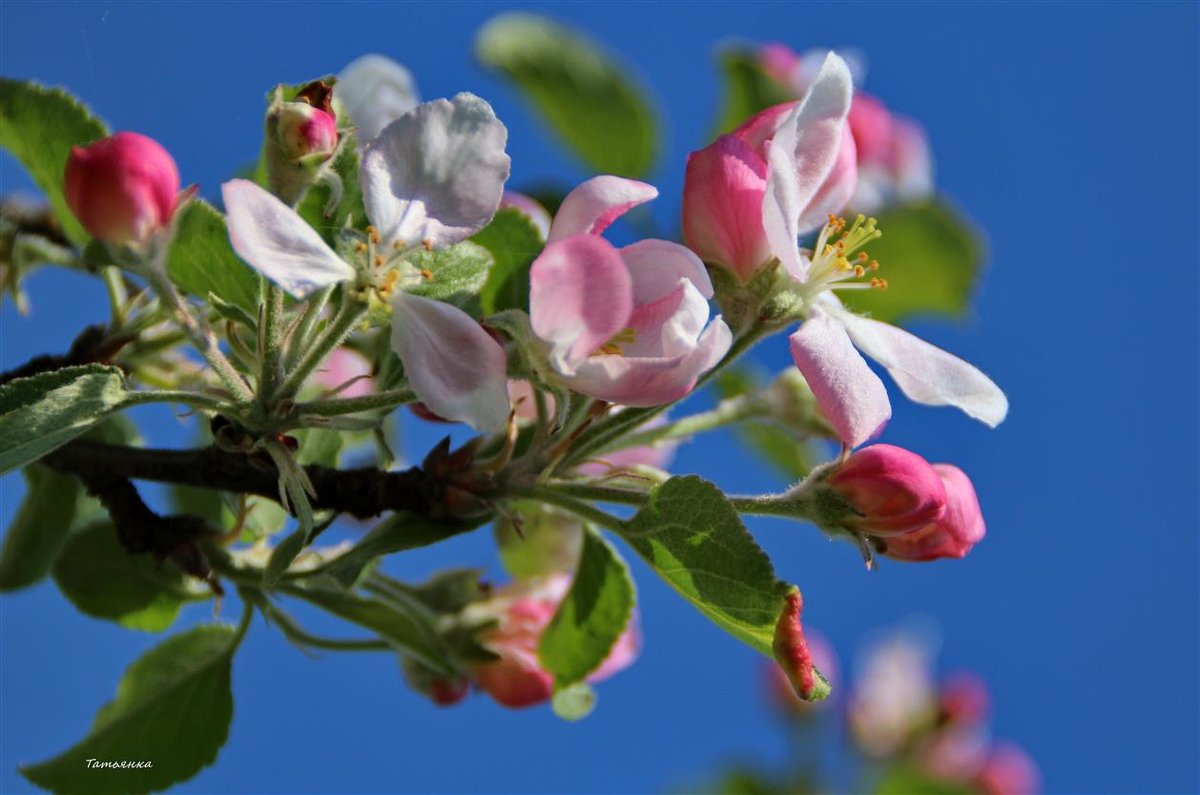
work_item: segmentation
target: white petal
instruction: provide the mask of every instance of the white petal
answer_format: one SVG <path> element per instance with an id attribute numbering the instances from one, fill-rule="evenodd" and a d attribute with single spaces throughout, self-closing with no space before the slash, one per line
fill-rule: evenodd
<path id="1" fill-rule="evenodd" d="M 446 419 L 464 422 L 481 431 L 493 431 L 502 428 L 507 421 L 510 405 L 507 391 L 506 356 L 501 346 L 472 318 L 460 309 L 449 304 L 400 292 L 393 299 L 392 346 L 404 364 L 406 377 L 415 394 L 430 410 Z"/>
<path id="2" fill-rule="evenodd" d="M 681 278 L 688 280 L 705 299 L 713 297 L 713 289 L 709 275 L 702 261 L 689 248 L 672 242 L 654 239 L 646 239 L 622 248 L 619 252 L 632 279 L 635 303 L 649 303 L 669 294 L 676 289 Z"/>
<path id="3" fill-rule="evenodd" d="M 839 316 L 857 347 L 884 366 L 900 388 L 913 401 L 927 405 L 950 405 L 958 407 L 970 416 L 994 427 L 1004 420 L 1008 409 L 1008 399 L 996 384 L 973 365 L 897 327 L 858 315 L 843 309 Z"/>
<path id="4" fill-rule="evenodd" d="M 797 168 L 791 145 L 777 138 L 768 143 L 768 160 L 769 170 L 763 200 L 763 225 L 770 249 L 793 277 L 802 282 L 807 278 L 808 263 L 801 258 L 798 249 L 798 222 L 802 209 L 799 184 L 796 177 Z"/>
<path id="5" fill-rule="evenodd" d="M 224 183 L 222 189 L 231 243 L 238 255 L 254 268 L 296 298 L 301 299 L 318 289 L 355 278 L 355 270 L 335 254 L 315 230 L 292 209 L 276 197 L 251 181 L 238 179 Z"/>
<path id="6" fill-rule="evenodd" d="M 334 91 L 334 101 L 356 126 L 360 143 L 365 144 L 374 138 L 391 122 L 414 108 L 420 100 L 411 73 L 402 65 L 383 55 L 369 54 L 357 59 L 345 67 L 339 75 Z"/>
<path id="7" fill-rule="evenodd" d="M 359 174 L 367 214 L 383 239 L 385 249 L 398 242 L 405 248 L 425 244 L 439 249 L 466 239 L 487 224 L 497 211 L 510 168 L 510 159 L 504 150 L 508 132 L 486 101 L 465 92 L 448 101 L 443 99 L 425 103 L 390 123 L 365 149 Z"/>
<path id="8" fill-rule="evenodd" d="M 579 185 L 566 196 L 555 215 L 547 240 L 551 242 L 577 234 L 600 234 L 618 218 L 633 207 L 657 198 L 658 192 L 656 188 L 644 182 L 608 175 L 602 175 L 590 179 Z"/>

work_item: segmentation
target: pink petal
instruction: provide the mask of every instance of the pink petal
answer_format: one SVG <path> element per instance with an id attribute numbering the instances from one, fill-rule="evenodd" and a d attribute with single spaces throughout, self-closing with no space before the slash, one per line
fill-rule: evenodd
<path id="1" fill-rule="evenodd" d="M 842 142 L 835 162 L 826 180 L 802 213 L 797 226 L 802 230 L 817 229 L 827 223 L 829 215 L 837 215 L 845 208 L 854 194 L 858 181 L 858 172 L 855 140 L 847 127 L 843 127 Z"/>
<path id="2" fill-rule="evenodd" d="M 654 406 L 672 402 L 685 396 L 691 391 L 699 377 L 718 363 L 728 350 L 732 341 L 732 334 L 727 325 L 718 317 L 712 321 L 697 342 L 695 348 L 685 355 L 671 358 L 639 358 L 614 355 L 593 356 L 581 364 L 570 381 L 572 388 L 585 394 L 622 405 L 640 407 Z"/>
<path id="3" fill-rule="evenodd" d="M 293 210 L 276 197 L 251 181 L 237 178 L 223 184 L 222 189 L 231 244 L 240 257 L 270 280 L 298 299 L 302 299 L 318 289 L 355 278 L 355 270 L 334 253 L 315 230 Z"/>
<path id="4" fill-rule="evenodd" d="M 691 282 L 681 278 L 674 291 L 653 302 L 635 307 L 628 326 L 634 331 L 634 339 L 632 343 L 622 345 L 623 355 L 635 358 L 675 357 L 687 354 L 696 346 L 697 340 L 709 318 L 709 306 L 707 300 L 699 293 Z"/>
<path id="5" fill-rule="evenodd" d="M 766 142 L 773 138 L 787 115 L 792 112 L 799 103 L 794 101 L 771 106 L 753 116 L 736 129 L 732 134 L 744 143 L 748 148 L 757 153 L 764 159 L 766 155 Z"/>
<path id="6" fill-rule="evenodd" d="M 445 419 L 464 422 L 481 431 L 499 430 L 507 421 L 510 408 L 506 380 L 507 362 L 503 348 L 472 318 L 460 309 L 449 304 L 401 292 L 393 298 L 392 346 L 404 364 L 406 377 L 415 394 L 431 410 Z"/>
<path id="7" fill-rule="evenodd" d="M 993 428 L 1004 420 L 1008 409 L 1008 399 L 995 383 L 971 364 L 899 328 L 840 309 L 837 314 L 857 347 L 884 366 L 907 397 L 916 402 L 928 405 L 952 405 Z"/>
<path id="8" fill-rule="evenodd" d="M 559 208 L 546 241 L 551 242 L 579 234 L 599 235 L 616 219 L 633 207 L 654 199 L 658 194 L 657 189 L 647 183 L 603 174 L 588 180 L 577 187 L 568 194 Z"/>
<path id="9" fill-rule="evenodd" d="M 835 164 L 842 146 L 845 118 L 851 105 L 853 87 L 850 71 L 844 60 L 831 52 L 827 57 L 815 81 L 789 117 L 782 123 L 773 143 L 789 146 L 793 151 L 801 206 L 807 208 L 813 204 Z M 801 225 L 800 232 L 806 232 L 816 227 Z"/>
<path id="10" fill-rule="evenodd" d="M 570 375 L 578 364 L 627 326 L 633 309 L 632 281 L 621 256 L 611 244 L 599 237 L 580 234 L 548 244 L 531 266 L 530 277 L 531 284 L 530 301 L 532 327 L 537 336 L 551 345 L 551 361 L 560 372 Z"/>
<path id="11" fill-rule="evenodd" d="M 618 250 L 631 277 L 634 300 L 638 303 L 645 303 L 657 300 L 675 290 L 681 278 L 688 280 L 706 300 L 713 296 L 713 289 L 709 275 L 702 261 L 689 249 L 676 243 L 663 240 L 650 239 L 637 242 Z"/>
<path id="12" fill-rule="evenodd" d="M 884 385 L 854 348 L 846 331 L 839 322 L 816 308 L 812 314 L 789 339 L 793 360 L 813 391 L 819 405 L 843 441 L 850 447 L 856 447 L 879 433 L 891 415 L 890 405 Z"/>
<path id="13" fill-rule="evenodd" d="M 734 135 L 724 135 L 711 145 L 688 156 L 683 201 L 683 229 L 686 243 L 705 260 L 723 265 L 747 281 L 771 256 L 762 217 L 763 197 L 766 189 L 767 164 L 762 158 Z"/>

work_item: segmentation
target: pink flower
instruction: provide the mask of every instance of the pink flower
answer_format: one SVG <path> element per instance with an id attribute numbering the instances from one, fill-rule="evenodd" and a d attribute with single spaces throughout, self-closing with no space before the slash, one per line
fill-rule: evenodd
<path id="1" fill-rule="evenodd" d="M 883 555 L 899 560 L 926 561 L 941 558 L 962 558 L 985 536 L 986 527 L 975 491 L 969 477 L 958 468 L 947 464 L 935 464 L 932 468 L 941 479 L 946 496 L 945 511 L 940 518 L 915 531 L 902 536 L 886 538 Z"/>
<path id="2" fill-rule="evenodd" d="M 947 495 L 941 479 L 933 467 L 921 456 L 899 447 L 885 444 L 876 444 L 856 451 L 829 479 L 829 487 L 852 505 L 860 515 L 847 520 L 846 524 L 868 535 L 890 537 L 913 533 L 937 521 L 947 512 Z"/>
<path id="3" fill-rule="evenodd" d="M 472 675 L 477 685 L 502 705 L 512 708 L 526 707 L 549 699 L 553 693 L 553 676 L 540 666 L 537 651 L 539 639 L 570 587 L 570 575 L 560 573 L 539 581 L 518 582 L 497 590 L 488 602 L 472 606 L 472 610 L 494 616 L 498 623 L 480 637 L 480 643 L 499 656 L 498 660 L 475 665 Z M 640 649 L 640 636 L 635 616 L 602 665 L 587 678 L 590 683 L 600 681 L 629 666 L 636 658 Z"/>
<path id="4" fill-rule="evenodd" d="M 767 196 L 772 150 L 796 169 L 796 178 L 785 185 L 776 181 L 771 188 L 794 190 L 795 218 L 781 219 L 791 230 L 792 249 L 796 237 L 823 225 L 830 214 L 840 211 L 854 190 L 856 173 L 854 141 L 845 124 L 845 115 L 835 82 L 826 77 L 799 101 L 770 107 L 744 123 L 739 129 L 689 156 L 685 178 L 683 206 L 683 224 L 686 243 L 706 261 L 727 267 L 745 282 L 776 255 L 787 265 L 791 259 L 773 250 L 764 213 L 779 204 Z"/>
<path id="5" fill-rule="evenodd" d="M 549 231 L 548 245 L 531 266 L 530 313 L 534 332 L 547 346 L 550 365 L 564 383 L 580 393 L 627 406 L 653 406 L 671 402 L 688 394 L 700 376 L 722 358 L 733 340 L 729 328 L 719 317 L 709 322 L 708 300 L 714 292 L 703 263 L 685 247 L 664 240 L 643 240 L 618 250 L 599 235 L 629 208 L 654 198 L 658 192 L 648 184 L 611 176 L 599 176 L 584 183 L 567 195 Z"/>
<path id="6" fill-rule="evenodd" d="M 360 397 L 375 392 L 375 385 L 370 377 L 372 368 L 370 362 L 362 355 L 350 348 L 340 346 L 329 356 L 324 365 L 317 373 L 314 380 L 326 390 L 333 391 L 347 384 L 349 385 L 337 392 L 337 397 L 344 398 Z"/>
<path id="7" fill-rule="evenodd" d="M 847 705 L 847 723 L 857 746 L 870 757 L 883 758 L 896 753 L 917 729 L 929 721 L 935 708 L 936 700 L 932 678 L 932 653 L 928 641 L 920 635 L 906 632 L 897 632 L 874 644 L 859 667 Z"/>
<path id="8" fill-rule="evenodd" d="M 994 746 L 977 778 L 977 783 L 986 795 L 1033 795 L 1040 787 L 1040 776 L 1036 765 L 1030 756 L 1017 745 L 1002 741 Z"/>
<path id="9" fill-rule="evenodd" d="M 982 723 L 987 716 L 990 706 L 990 695 L 986 682 L 977 674 L 966 671 L 959 671 L 947 678 L 942 684 L 939 695 L 939 708 L 941 719 L 947 723 L 976 724 Z"/>
<path id="10" fill-rule="evenodd" d="M 285 155 L 294 161 L 310 155 L 331 155 L 335 149 L 338 141 L 336 121 L 333 114 L 302 101 L 285 102 L 280 112 L 278 131 L 279 141 Z"/>
<path id="11" fill-rule="evenodd" d="M 135 245 L 143 243 L 168 226 L 178 204 L 180 185 L 178 169 L 171 155 L 158 143 L 149 137 L 134 132 L 120 132 L 83 147 L 73 147 L 67 162 L 64 176 L 66 200 L 72 211 L 89 233 L 103 241 L 119 245 Z"/>

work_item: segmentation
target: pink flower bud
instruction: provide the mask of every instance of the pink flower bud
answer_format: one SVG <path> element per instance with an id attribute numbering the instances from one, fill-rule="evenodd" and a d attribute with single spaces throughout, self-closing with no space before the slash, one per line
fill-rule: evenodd
<path id="1" fill-rule="evenodd" d="M 985 536 L 986 528 L 977 497 L 970 479 L 959 468 L 946 464 L 937 464 L 932 466 L 942 482 L 946 498 L 946 507 L 942 516 L 936 521 L 909 534 L 887 538 L 882 554 L 890 558 L 913 561 L 926 561 L 941 558 L 961 558 Z"/>
<path id="2" fill-rule="evenodd" d="M 1001 742 L 994 746 L 977 778 L 977 782 L 985 795 L 1033 795 L 1039 788 L 1040 778 L 1037 766 L 1026 752 L 1015 744 Z"/>
<path id="3" fill-rule="evenodd" d="M 519 582 L 497 590 L 488 601 L 467 609 L 479 615 L 493 618 L 497 624 L 479 637 L 481 643 L 498 656 L 496 660 L 476 665 L 471 673 L 477 685 L 504 706 L 512 708 L 527 707 L 547 700 L 553 695 L 553 675 L 541 668 L 536 649 L 541 636 L 570 587 L 570 576 L 560 572 L 539 582 Z M 605 662 L 587 679 L 591 682 L 599 681 L 630 665 L 639 653 L 640 640 L 635 617 L 626 631 L 617 641 Z"/>
<path id="4" fill-rule="evenodd" d="M 946 489 L 934 468 L 922 457 L 905 449 L 885 444 L 876 444 L 861 449 L 853 454 L 829 480 L 829 487 L 854 507 L 861 515 L 848 520 L 847 524 L 868 535 L 894 537 L 918 531 L 941 518 L 946 511 Z"/>
<path id="5" fill-rule="evenodd" d="M 973 673 L 964 671 L 953 674 L 942 685 L 939 695 L 939 710 L 941 720 L 946 723 L 965 724 L 979 724 L 986 718 L 990 705 L 990 695 L 986 684 L 982 678 Z"/>
<path id="6" fill-rule="evenodd" d="M 762 157 L 734 135 L 722 135 L 711 145 L 689 155 L 686 168 L 683 202 L 683 228 L 686 244 L 706 262 L 717 263 L 729 268 L 743 280 L 749 280 L 758 268 L 770 259 L 771 253 L 762 218 L 763 198 L 766 186 L 767 164 Z"/>
<path id="7" fill-rule="evenodd" d="M 451 706 L 461 701 L 468 694 L 470 687 L 470 681 L 464 677 L 436 679 L 429 682 L 428 689 L 428 695 L 433 702 L 440 706 Z"/>
<path id="8" fill-rule="evenodd" d="M 64 176 L 66 200 L 72 211 L 90 234 L 103 241 L 119 245 L 141 244 L 169 224 L 177 205 L 180 183 L 178 169 L 170 154 L 153 139 L 134 132 L 120 132 L 84 147 L 73 147 L 67 162 Z"/>
<path id="9" fill-rule="evenodd" d="M 829 683 L 814 666 L 812 655 L 805 639 L 801 623 L 803 600 L 799 590 L 793 587 L 786 597 L 785 606 L 776 624 L 773 646 L 774 656 L 780 668 L 790 682 L 796 694 L 805 701 L 821 701 L 829 695 L 831 688 Z"/>
<path id="10" fill-rule="evenodd" d="M 303 102 L 285 102 L 280 111 L 278 131 L 279 140 L 283 151 L 288 158 L 296 160 L 309 155 L 331 155 L 336 147 L 338 138 L 335 118 L 332 113 Z"/>

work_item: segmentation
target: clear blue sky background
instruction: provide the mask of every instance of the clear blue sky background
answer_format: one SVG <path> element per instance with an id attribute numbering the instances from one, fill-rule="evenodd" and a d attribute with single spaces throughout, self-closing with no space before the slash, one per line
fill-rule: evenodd
<path id="1" fill-rule="evenodd" d="M 655 213 L 667 225 L 676 220 L 685 155 L 710 131 L 718 99 L 712 48 L 726 39 L 782 40 L 796 47 L 853 44 L 870 54 L 869 89 L 929 127 L 942 186 L 989 232 L 992 260 L 969 323 L 916 325 L 914 330 L 982 366 L 1008 391 L 1010 419 L 993 433 L 953 412 L 898 404 L 884 439 L 962 466 L 974 479 L 988 518 L 988 538 L 965 562 L 885 566 L 868 575 L 849 546 L 828 543 L 808 527 L 763 521 L 751 524 L 785 576 L 805 588 L 808 620 L 831 637 L 846 660 L 864 633 L 916 613 L 936 616 L 943 630 L 943 664 L 980 670 L 995 690 L 995 731 L 1030 748 L 1052 792 L 1189 792 L 1197 789 L 1197 406 L 1197 4 L 688 5 L 603 3 L 542 9 L 587 30 L 629 61 L 662 102 L 669 121 Z M 444 712 L 406 690 L 389 655 L 306 658 L 258 623 L 235 662 L 235 723 L 218 763 L 181 789 L 190 792 L 574 791 L 651 793 L 682 784 L 724 759 L 783 756 L 782 738 L 759 701 L 756 657 L 687 607 L 645 568 L 635 563 L 647 643 L 640 663 L 602 688 L 598 712 L 579 725 L 564 725 L 546 709 L 511 713 L 481 697 Z M 334 72 L 358 54 L 379 50 L 408 64 L 428 99 L 470 89 L 489 99 L 509 127 L 515 185 L 547 176 L 575 181 L 587 176 L 534 126 L 513 93 L 472 64 L 472 34 L 502 5 L 5 3 L 0 9 L 0 64 L 3 74 L 67 85 L 117 128 L 142 131 L 162 141 L 206 195 L 258 151 L 263 93 L 273 84 Z M 81 736 L 127 664 L 155 639 L 82 617 L 45 584 L 0 602 L 0 792 L 27 791 L 14 766 L 54 754 Z M 101 291 L 85 280 L 47 269 L 30 279 L 34 316 L 0 313 L 1 368 L 65 347 L 81 325 L 106 316 Z M 726 435 L 696 442 L 679 456 L 677 470 L 701 472 L 735 491 L 767 490 L 780 484 Z M 394 562 L 393 571 L 418 578 L 442 564 L 493 563 L 489 537 L 483 533 Z M 181 423 L 164 412 L 145 415 L 153 444 L 181 444 Z M 756 354 L 771 368 L 787 364 L 786 344 L 774 339 Z M 0 160 L 3 192 L 29 184 L 10 158 Z M 5 520 L 19 499 L 20 480 L 0 481 Z M 413 432 L 413 455 L 432 437 Z"/>

